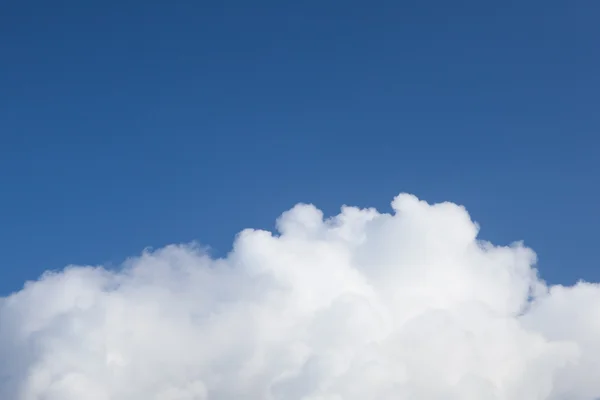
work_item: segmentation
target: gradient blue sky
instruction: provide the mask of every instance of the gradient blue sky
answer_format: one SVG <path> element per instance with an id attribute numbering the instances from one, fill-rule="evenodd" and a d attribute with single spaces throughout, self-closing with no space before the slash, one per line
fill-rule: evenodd
<path id="1" fill-rule="evenodd" d="M 599 222 L 600 68 L 600 3 L 596 1 L 459 2 L 383 1 L 235 1 L 223 2 L 115 1 L 0 1 L 0 294 L 15 290 L 44 271 L 70 264 L 119 263 L 125 257 L 137 254 L 145 247 L 197 240 L 213 247 L 216 254 L 228 252 L 234 235 L 244 227 L 272 228 L 276 217 L 297 202 L 312 202 L 331 215 L 344 203 L 390 210 L 389 201 L 402 190 L 430 201 L 448 200 L 463 203 L 482 226 L 481 236 L 501 245 L 520 239 L 539 253 L 541 274 L 551 282 L 571 283 L 580 278 L 600 281 L 597 246 Z"/>

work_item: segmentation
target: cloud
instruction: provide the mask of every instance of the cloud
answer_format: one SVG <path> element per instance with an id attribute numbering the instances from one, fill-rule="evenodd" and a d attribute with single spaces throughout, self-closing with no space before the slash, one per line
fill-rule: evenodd
<path id="1" fill-rule="evenodd" d="M 600 287 L 584 282 L 571 287 L 548 286 L 536 275 L 534 252 L 518 243 L 503 248 L 477 240 L 478 228 L 464 208 L 448 202 L 432 205 L 404 193 L 394 199 L 392 215 L 371 210 L 344 206 L 338 216 L 324 220 L 321 210 L 301 203 L 278 218 L 278 233 L 247 229 L 239 234 L 228 257 L 215 260 L 194 245 L 172 245 L 129 260 L 118 270 L 73 265 L 59 272 L 49 272 L 0 302 L 0 398 L 20 400 L 292 400 L 437 399 L 518 400 L 547 399 L 590 400 L 600 396 Z"/>

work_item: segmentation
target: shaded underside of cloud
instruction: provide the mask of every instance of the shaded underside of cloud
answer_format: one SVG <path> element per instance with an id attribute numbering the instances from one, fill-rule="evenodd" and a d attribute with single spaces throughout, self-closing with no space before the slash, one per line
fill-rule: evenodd
<path id="1" fill-rule="evenodd" d="M 0 302 L 0 398 L 20 400 L 295 400 L 434 399 L 521 400 L 548 399 L 591 400 L 600 396 L 600 289 L 597 284 L 581 282 L 574 286 L 549 286 L 537 276 L 535 253 L 520 243 L 502 247 L 478 240 L 478 228 L 463 207 L 450 203 L 430 204 L 403 193 L 392 201 L 393 214 L 344 206 L 339 214 L 326 220 L 316 206 L 300 204 L 283 214 L 277 222 L 278 233 L 246 229 L 236 237 L 231 254 L 216 260 L 194 245 L 173 245 L 132 258 L 117 270 L 77 265 L 46 274 Z"/>

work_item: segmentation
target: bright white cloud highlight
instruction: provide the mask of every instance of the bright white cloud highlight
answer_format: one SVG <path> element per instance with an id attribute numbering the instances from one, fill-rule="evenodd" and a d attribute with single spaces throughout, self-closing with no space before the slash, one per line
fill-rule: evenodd
<path id="1" fill-rule="evenodd" d="M 430 205 L 404 193 L 393 200 L 393 214 L 380 214 L 376 210 L 344 207 L 338 216 L 325 220 L 320 210 L 310 205 L 299 205 L 279 217 L 278 234 L 248 229 L 237 236 L 231 253 L 224 259 L 213 259 L 194 246 L 170 246 L 130 260 L 117 272 L 98 267 L 69 267 L 61 272 L 48 273 L 7 298 L 0 299 L 0 398 L 9 400 L 379 400 L 418 399 L 493 400 L 590 400 L 600 396 L 600 287 L 583 282 L 572 287 L 548 286 L 536 276 L 534 252 L 518 244 L 502 248 L 477 240 L 478 228 L 463 208 L 451 203 Z"/>

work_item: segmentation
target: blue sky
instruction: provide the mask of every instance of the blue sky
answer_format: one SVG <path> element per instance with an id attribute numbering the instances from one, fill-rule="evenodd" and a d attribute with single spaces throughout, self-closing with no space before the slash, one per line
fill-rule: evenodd
<path id="1" fill-rule="evenodd" d="M 117 263 L 147 247 L 196 240 L 213 247 L 216 254 L 227 253 L 235 234 L 244 227 L 273 228 L 275 217 L 298 202 L 312 202 L 331 215 L 344 203 L 388 210 L 393 195 L 405 190 L 431 202 L 447 200 L 463 203 L 482 227 L 481 237 L 502 245 L 520 239 L 539 253 L 541 274 L 551 282 L 571 283 L 580 278 L 599 281 L 596 245 L 600 220 L 598 173 L 600 62 L 598 48 L 600 4 L 594 1 L 460 2 L 345 1 L 321 2 L 228 2 L 106 1 L 98 2 L 64 1 L 58 3 L 3 1 L 0 10 L 0 294 L 11 292 L 43 271 L 71 264 Z"/>

